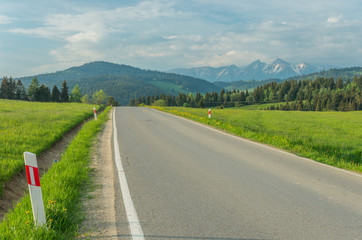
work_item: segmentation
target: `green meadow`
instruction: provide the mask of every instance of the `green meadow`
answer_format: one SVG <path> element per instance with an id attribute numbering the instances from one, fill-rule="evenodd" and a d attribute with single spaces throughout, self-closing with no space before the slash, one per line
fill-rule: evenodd
<path id="1" fill-rule="evenodd" d="M 280 148 L 304 157 L 310 158 L 317 161 L 341 168 L 362 172 L 362 111 L 346 112 L 312 112 L 251 110 L 247 108 L 212 109 L 212 118 L 208 119 L 208 109 L 200 109 L 176 107 L 154 107 L 154 108 L 174 114 L 224 130 L 233 134 L 239 136 Z"/>
<path id="2" fill-rule="evenodd" d="M 45 210 L 46 218 L 46 225 L 43 227 L 35 227 L 33 218 L 30 198 L 28 194 L 16 204 L 12 210 L 8 213 L 0 224 L 0 239 L 63 239 L 74 239 L 77 234 L 78 227 L 84 218 L 82 207 L 80 199 L 84 194 L 89 178 L 91 169 L 89 163 L 95 140 L 98 132 L 102 130 L 104 123 L 109 119 L 108 115 L 112 108 L 108 107 L 99 115 L 97 121 L 92 120 L 84 124 L 82 128 L 73 139 L 64 153 L 61 159 L 51 167 L 47 173 L 40 179 Z"/>
<path id="3" fill-rule="evenodd" d="M 38 154 L 52 146 L 58 140 L 67 132 L 80 123 L 93 115 L 93 106 L 85 104 L 69 103 L 64 104 L 60 103 L 41 103 L 7 100 L 0 100 L 0 197 L 2 194 L 3 183 L 8 181 L 20 171 L 24 169 L 24 163 L 23 152 L 27 151 Z"/>

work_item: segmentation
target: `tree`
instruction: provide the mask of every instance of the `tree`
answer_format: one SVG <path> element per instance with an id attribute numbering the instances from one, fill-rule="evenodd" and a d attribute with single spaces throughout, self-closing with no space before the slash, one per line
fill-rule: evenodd
<path id="1" fill-rule="evenodd" d="M 0 98 L 7 99 L 8 91 L 8 87 L 9 83 L 7 77 L 4 77 L 1 83 L 0 92 Z"/>
<path id="2" fill-rule="evenodd" d="M 298 103 L 298 111 L 303 111 L 303 101 L 301 96 Z"/>
<path id="3" fill-rule="evenodd" d="M 113 100 L 115 99 L 111 96 L 108 97 L 107 106 L 119 106 L 120 105 L 117 101 Z"/>
<path id="4" fill-rule="evenodd" d="M 60 96 L 61 102 L 69 102 L 69 100 L 68 87 L 66 82 L 65 79 L 62 85 L 61 92 Z"/>
<path id="5" fill-rule="evenodd" d="M 81 102 L 85 104 L 89 104 L 90 102 L 88 94 L 86 94 L 82 97 L 81 98 Z"/>
<path id="6" fill-rule="evenodd" d="M 342 89 L 343 87 L 343 79 L 341 78 L 339 78 L 336 83 L 336 89 Z"/>
<path id="7" fill-rule="evenodd" d="M 43 84 L 36 90 L 34 97 L 34 101 L 45 102 L 50 102 L 51 98 L 51 96 L 50 89 Z"/>
<path id="8" fill-rule="evenodd" d="M 353 80 L 354 83 L 356 84 L 360 91 L 362 91 L 362 76 L 359 77 L 359 79 L 356 75 Z"/>
<path id="9" fill-rule="evenodd" d="M 167 101 L 160 99 L 156 101 L 151 105 L 154 106 L 166 106 L 166 102 Z"/>
<path id="10" fill-rule="evenodd" d="M 80 92 L 80 88 L 78 84 L 73 88 L 73 89 L 70 95 L 69 101 L 72 102 L 81 102 L 81 97 L 82 97 Z"/>
<path id="11" fill-rule="evenodd" d="M 204 108 L 204 103 L 202 99 L 198 102 L 198 108 Z"/>
<path id="12" fill-rule="evenodd" d="M 39 87 L 39 82 L 36 76 L 35 78 L 33 78 L 31 83 L 28 89 L 28 96 L 31 101 L 35 101 L 35 96 L 36 92 Z"/>
<path id="13" fill-rule="evenodd" d="M 101 88 L 101 90 L 94 92 L 94 94 L 92 96 L 93 103 L 97 104 L 98 105 L 102 105 L 106 104 L 108 98 L 104 91 Z"/>
<path id="14" fill-rule="evenodd" d="M 25 87 L 24 86 L 21 81 L 22 80 L 18 80 L 15 87 L 15 98 L 19 100 L 28 100 L 28 98 Z"/>
<path id="15" fill-rule="evenodd" d="M 56 85 L 55 84 L 52 90 L 52 96 L 51 98 L 52 102 L 61 102 L 60 93 L 60 92 Z"/>
<path id="16" fill-rule="evenodd" d="M 16 87 L 15 83 L 15 79 L 14 81 L 10 76 L 10 79 L 9 79 L 6 77 L 4 77 L 2 83 L 1 82 L 0 94 L 0 98 L 9 99 L 16 99 L 15 92 Z"/>

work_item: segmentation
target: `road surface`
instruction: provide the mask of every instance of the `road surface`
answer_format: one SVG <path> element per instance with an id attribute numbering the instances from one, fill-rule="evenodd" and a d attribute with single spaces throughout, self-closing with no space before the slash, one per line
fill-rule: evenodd
<path id="1" fill-rule="evenodd" d="M 128 182 L 129 190 L 145 239 L 210 239 L 233 240 L 256 239 L 362 239 L 362 176 L 357 174 L 327 166 L 273 148 L 236 137 L 169 114 L 146 108 L 115 107 L 114 121 L 117 131 L 116 136 L 123 168 Z M 131 238 L 131 232 L 121 232 L 117 237 L 124 238 Z M 123 200 L 119 199 L 115 204 L 123 204 Z"/>

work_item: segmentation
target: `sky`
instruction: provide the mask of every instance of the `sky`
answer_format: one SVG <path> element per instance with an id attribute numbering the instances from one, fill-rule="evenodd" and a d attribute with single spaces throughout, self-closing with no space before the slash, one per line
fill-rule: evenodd
<path id="1" fill-rule="evenodd" d="M 293 63 L 307 62 L 313 64 L 327 64 L 341 67 L 362 66 L 362 0 L 306 0 L 302 1 L 286 0 L 124 0 L 34 0 L 30 1 L 18 0 L 0 0 L 0 76 L 19 77 L 54 72 L 93 61 L 105 61 L 148 69 L 166 71 L 175 68 L 185 68 L 207 66 L 215 67 L 229 65 L 245 66 L 258 59 L 269 64 L 277 58 Z"/>

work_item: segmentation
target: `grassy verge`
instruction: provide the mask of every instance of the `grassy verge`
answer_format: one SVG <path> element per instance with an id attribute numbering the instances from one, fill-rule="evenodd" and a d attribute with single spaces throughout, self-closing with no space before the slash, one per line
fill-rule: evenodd
<path id="1" fill-rule="evenodd" d="M 29 195 L 25 196 L 14 208 L 11 212 L 6 215 L 3 221 L 0 225 L 0 239 L 68 239 L 74 237 L 81 219 L 79 200 L 80 199 L 82 186 L 86 183 L 89 177 L 89 164 L 90 154 L 96 135 L 102 128 L 104 123 L 109 119 L 108 114 L 112 107 L 108 107 L 103 113 L 98 116 L 98 121 L 91 121 L 85 124 L 78 134 L 72 141 L 63 155 L 61 160 L 53 165 L 51 169 L 41 178 L 41 182 L 43 197 L 47 220 L 47 227 L 39 228 L 34 227 L 30 200 Z"/>
<path id="2" fill-rule="evenodd" d="M 341 168 L 362 172 L 362 112 L 330 112 L 266 111 L 256 110 L 252 111 L 241 108 L 217 109 L 212 109 L 212 119 L 207 118 L 208 109 L 200 109 L 169 107 L 153 107 L 156 109 L 164 111 L 199 122 L 221 129 L 236 135 L 267 144 L 295 153 L 298 155 Z"/>
<path id="3" fill-rule="evenodd" d="M 19 101 L 7 100 L 0 100 L 0 191 L 0 197 L 2 194 L 2 187 L 3 183 L 8 181 L 20 171 L 24 169 L 24 165 L 23 152 L 28 151 L 37 154 L 49 148 L 67 132 L 80 123 L 93 115 L 92 105 L 72 103 L 61 104 L 57 103 L 40 103 Z"/>

